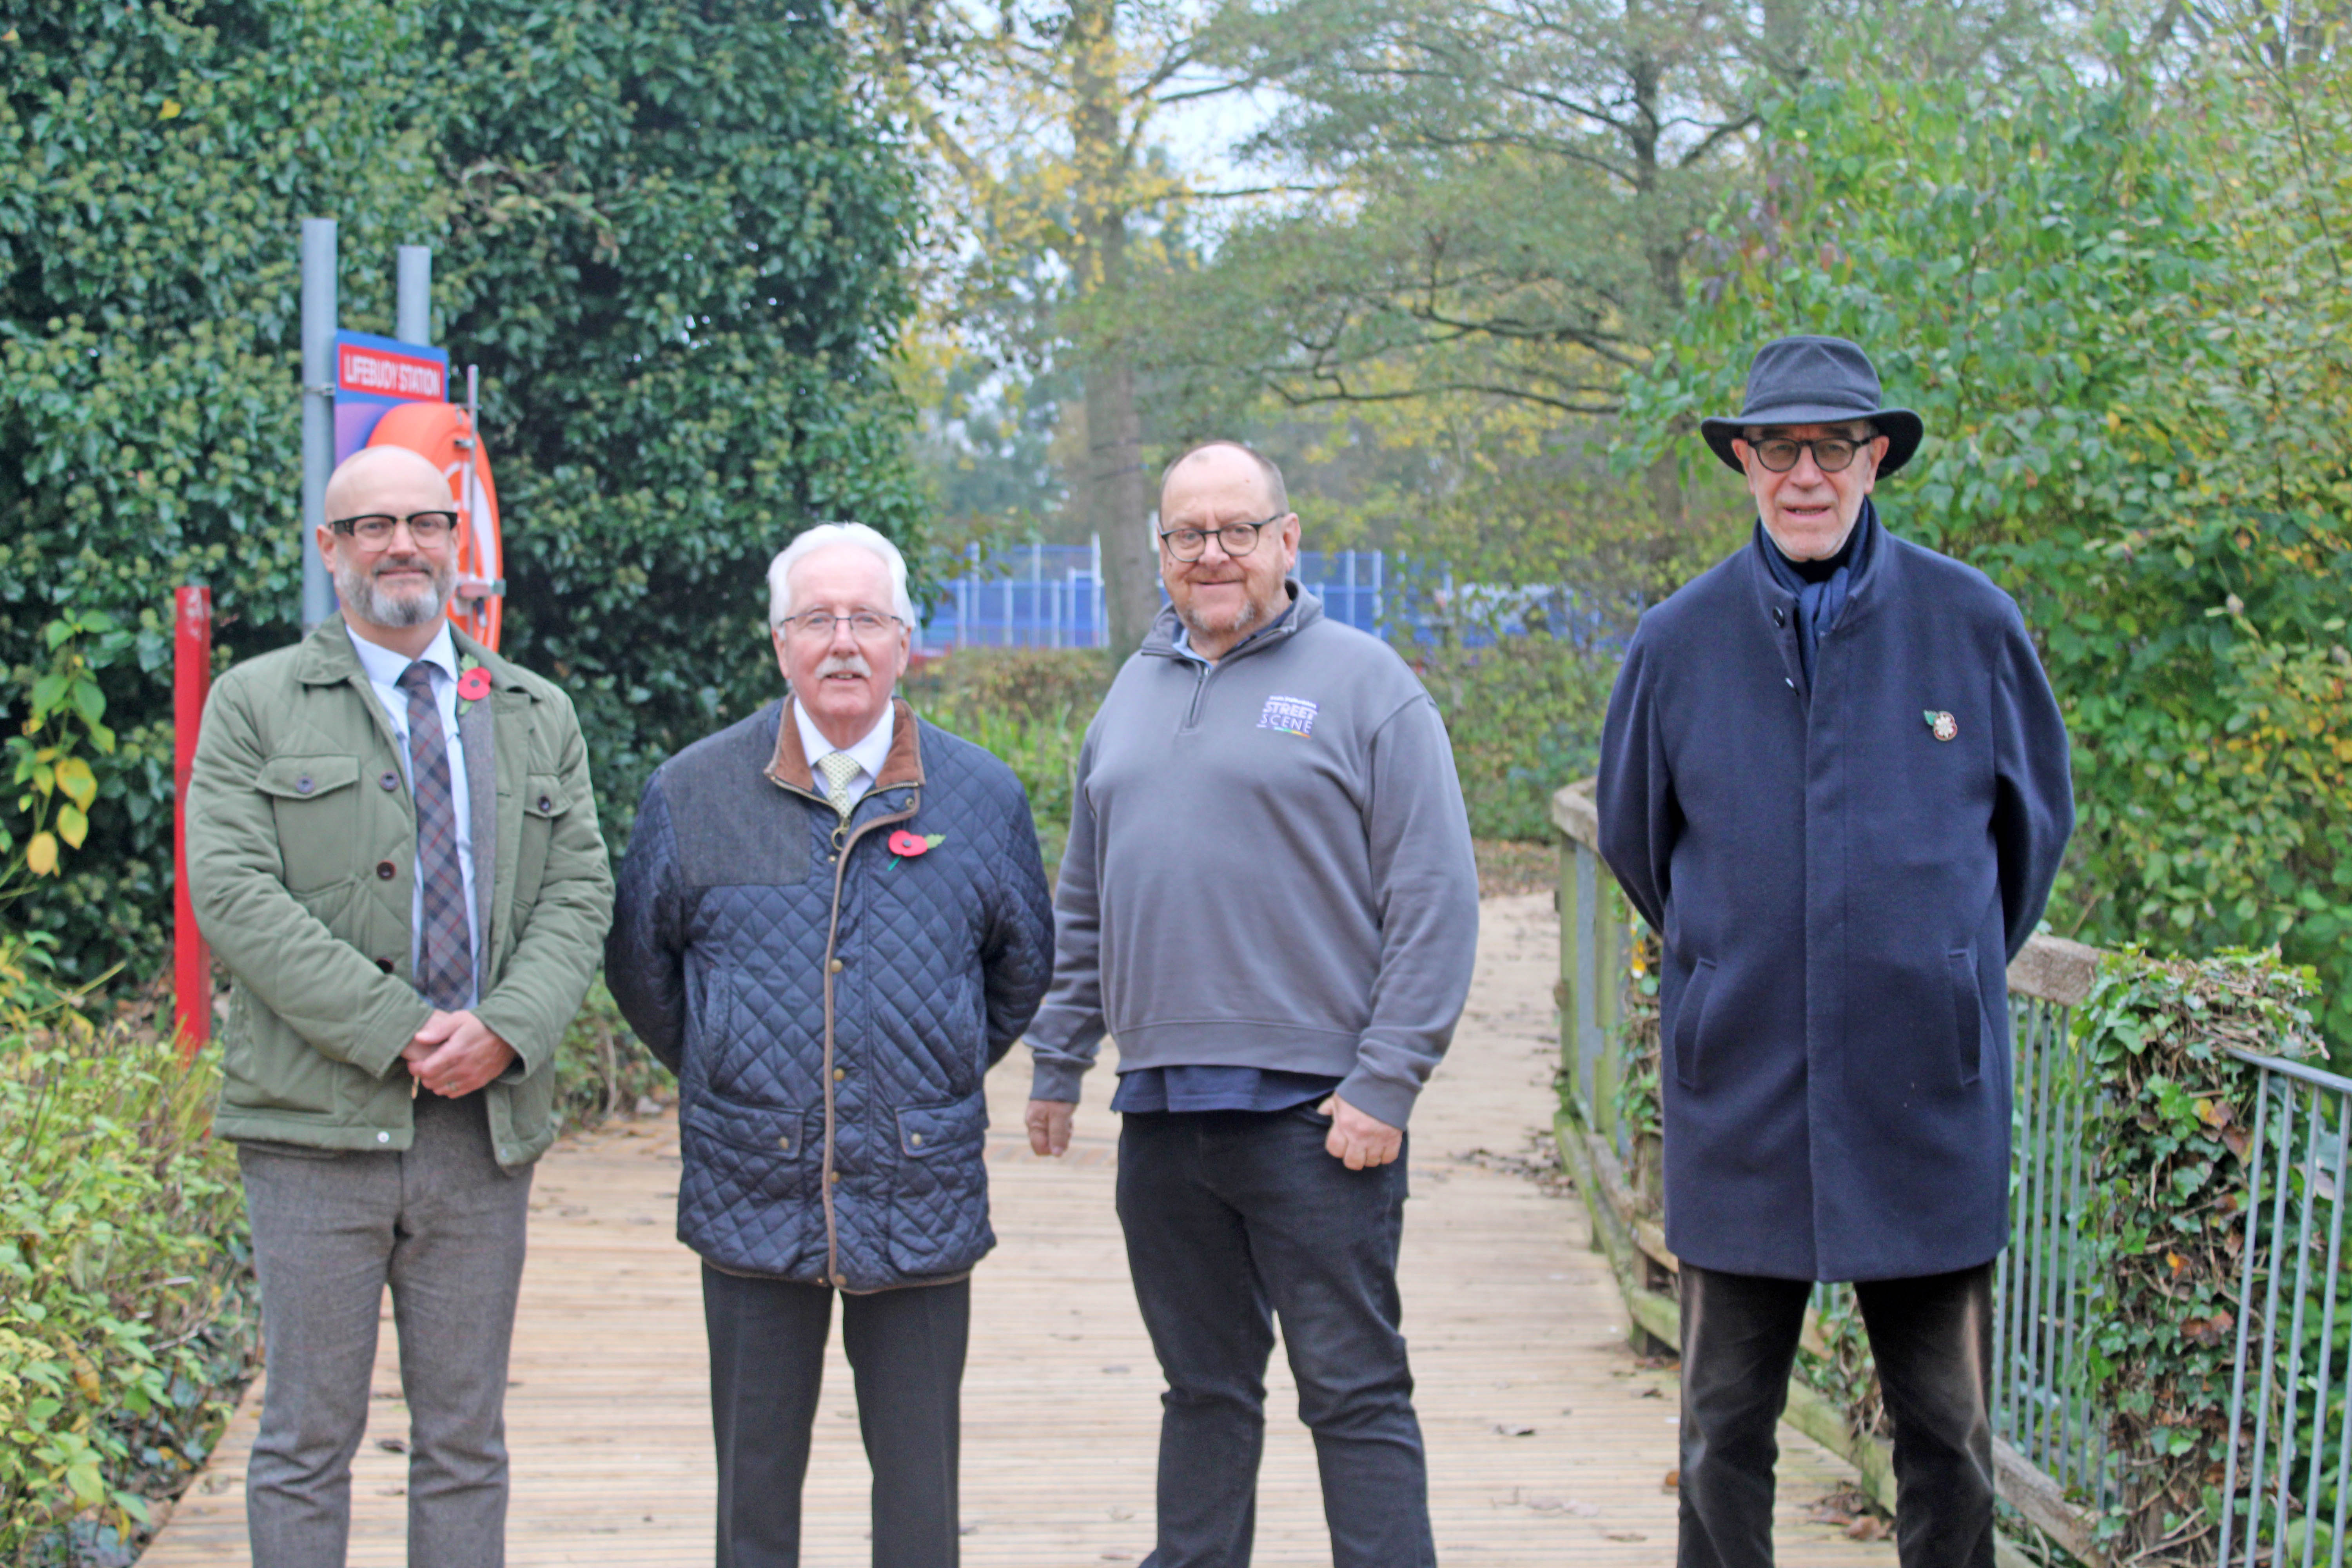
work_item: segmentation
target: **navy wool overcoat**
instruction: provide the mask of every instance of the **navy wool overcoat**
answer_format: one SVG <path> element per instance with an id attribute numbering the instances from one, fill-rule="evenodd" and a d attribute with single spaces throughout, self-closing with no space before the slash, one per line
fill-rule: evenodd
<path id="1" fill-rule="evenodd" d="M 1793 1279 L 1853 1280 L 1915 1277 L 1978 1266 L 1997 1255 L 2006 1238 L 2012 1079 L 2005 969 L 2040 919 L 2073 822 L 2067 735 L 2016 604 L 1979 572 L 1878 529 L 1835 623 L 1821 636 L 1810 689 L 1800 656 L 1797 605 L 1759 553 L 1771 546 L 1759 526 L 1750 544 L 1643 615 L 1614 689 L 1603 734 L 1598 791 L 1601 851 L 1636 909 L 1660 935 L 1665 1238 L 1677 1256 L 1705 1268 Z"/>

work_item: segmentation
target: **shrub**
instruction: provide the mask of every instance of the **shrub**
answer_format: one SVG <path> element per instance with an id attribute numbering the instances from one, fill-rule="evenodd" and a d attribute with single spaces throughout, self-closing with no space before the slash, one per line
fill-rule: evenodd
<path id="1" fill-rule="evenodd" d="M 257 1300 L 233 1152 L 206 1134 L 217 1073 L 209 1059 L 184 1071 L 144 1004 L 105 1021 L 45 996 L 22 936 L 0 936 L 0 1560 L 25 1564 L 128 1562 L 151 1518 L 150 1500 L 175 1494 L 206 1456 L 250 1372 L 257 1336 Z"/>

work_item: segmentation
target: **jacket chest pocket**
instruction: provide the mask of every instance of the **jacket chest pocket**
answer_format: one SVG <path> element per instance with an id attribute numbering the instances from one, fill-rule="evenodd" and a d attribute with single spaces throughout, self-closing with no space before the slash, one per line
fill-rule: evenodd
<path id="1" fill-rule="evenodd" d="M 527 774 L 521 798 L 520 832 L 518 849 L 513 906 L 519 919 L 525 916 L 537 899 L 550 855 L 552 836 L 570 805 L 562 775 L 551 773 Z"/>
<path id="2" fill-rule="evenodd" d="M 350 755 L 321 754 L 273 756 L 261 768 L 255 786 L 271 801 L 285 882 L 289 890 L 297 893 L 322 889 L 352 879 L 367 847 L 361 827 L 360 759 Z"/>

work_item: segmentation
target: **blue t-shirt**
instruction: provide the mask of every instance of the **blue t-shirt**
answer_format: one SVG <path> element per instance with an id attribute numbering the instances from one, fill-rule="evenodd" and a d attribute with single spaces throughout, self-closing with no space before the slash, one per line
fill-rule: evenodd
<path id="1" fill-rule="evenodd" d="M 1139 1068 L 1121 1074 L 1110 1109 L 1122 1113 L 1189 1112 L 1224 1110 L 1277 1112 L 1328 1097 L 1342 1080 L 1322 1075 L 1229 1066 L 1176 1066 L 1158 1068 Z"/>

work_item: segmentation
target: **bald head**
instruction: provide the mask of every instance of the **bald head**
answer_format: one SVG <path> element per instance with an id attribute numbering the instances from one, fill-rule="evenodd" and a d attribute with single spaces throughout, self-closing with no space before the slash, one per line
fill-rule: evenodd
<path id="1" fill-rule="evenodd" d="M 363 447 L 338 466 L 330 477 L 325 492 L 325 513 L 329 520 L 369 513 L 404 515 L 412 511 L 450 505 L 451 493 L 447 480 L 430 460 L 414 449 L 394 446 Z"/>
<path id="2" fill-rule="evenodd" d="M 1254 485 L 1265 504 L 1260 516 L 1280 516 L 1289 511 L 1285 480 L 1279 468 L 1267 457 L 1242 442 L 1221 438 L 1197 444 L 1173 459 L 1163 472 L 1161 492 L 1163 515 L 1171 487 L 1203 481 L 1228 489 L 1237 485 Z"/>

